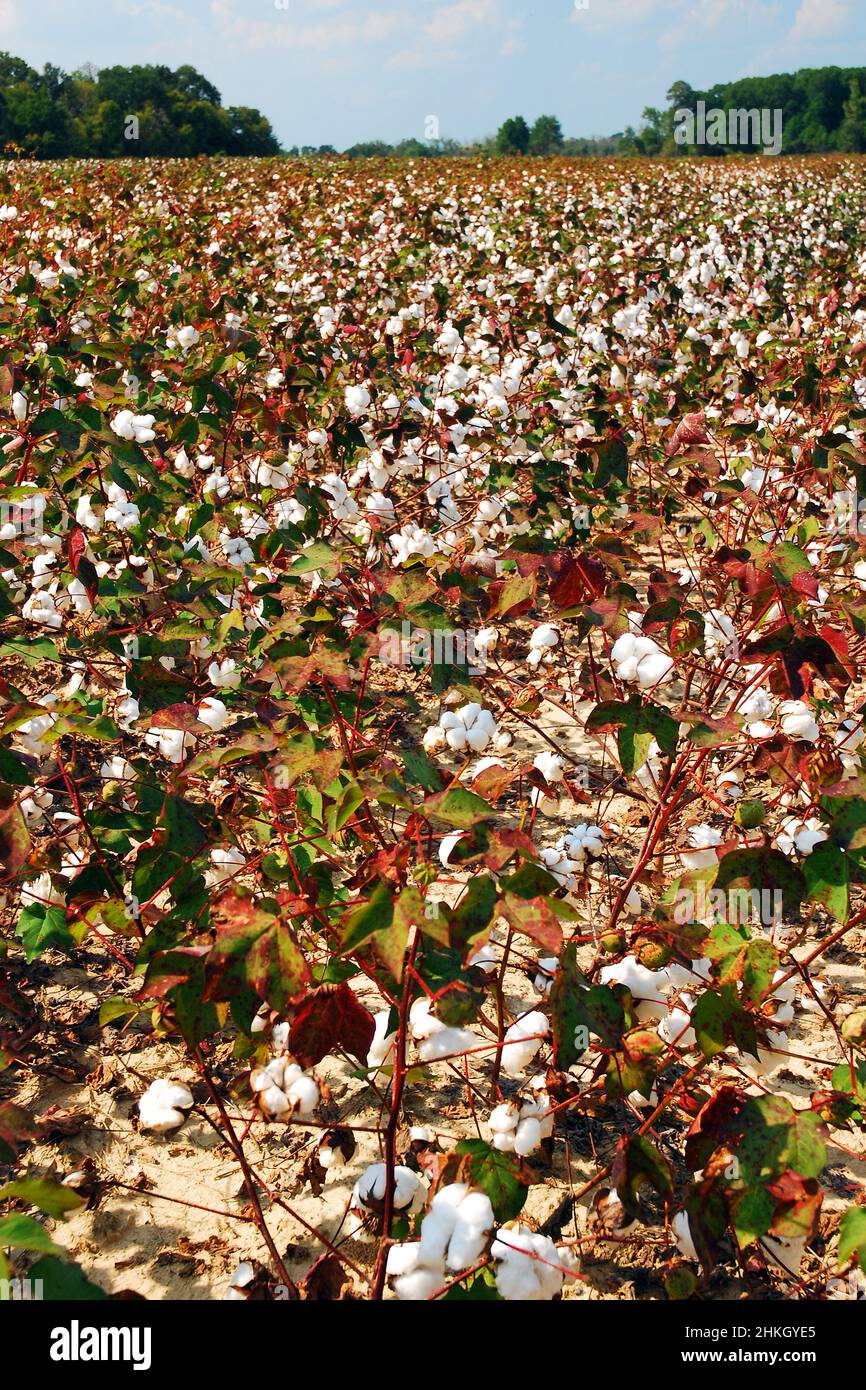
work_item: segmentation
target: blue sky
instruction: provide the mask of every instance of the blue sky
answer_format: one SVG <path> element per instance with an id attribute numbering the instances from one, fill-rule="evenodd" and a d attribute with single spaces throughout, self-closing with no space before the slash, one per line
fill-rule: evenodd
<path id="1" fill-rule="evenodd" d="M 567 135 L 605 134 L 638 122 L 644 105 L 662 105 L 670 83 L 680 77 L 699 89 L 716 81 L 829 64 L 866 65 L 866 0 L 401 0 L 75 0 L 0 0 L 0 46 L 39 67 L 49 60 L 69 70 L 84 63 L 192 63 L 217 85 L 225 103 L 254 105 L 266 112 L 284 145 L 332 143 L 340 149 L 361 139 L 423 138 L 428 117 L 437 117 L 441 135 L 467 139 L 492 133 L 505 117 L 520 111 L 530 120 L 545 111 L 559 115 Z"/>

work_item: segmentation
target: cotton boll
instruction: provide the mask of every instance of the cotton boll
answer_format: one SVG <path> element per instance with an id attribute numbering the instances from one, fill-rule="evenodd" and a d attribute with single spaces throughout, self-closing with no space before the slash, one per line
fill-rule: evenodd
<path id="1" fill-rule="evenodd" d="M 775 838 L 778 848 L 786 855 L 790 856 L 795 852 L 805 857 L 811 854 L 817 845 L 828 839 L 828 833 L 817 818 L 813 817 L 802 820 L 795 817 L 785 820 Z"/>
<path id="2" fill-rule="evenodd" d="M 394 1290 L 399 1300 L 404 1301 L 425 1301 L 433 1297 L 448 1282 L 444 1275 L 435 1270 L 419 1267 L 411 1272 L 396 1278 L 394 1285 Z"/>
<path id="3" fill-rule="evenodd" d="M 571 858 L 575 860 L 581 867 L 585 862 L 587 857 L 594 858 L 599 857 L 603 851 L 604 832 L 596 825 L 580 822 L 571 829 L 563 838 L 561 844 Z"/>
<path id="4" fill-rule="evenodd" d="M 236 689 L 241 683 L 241 674 L 237 669 L 236 662 L 230 658 L 225 658 L 221 662 L 217 661 L 212 662 L 208 669 L 208 678 L 216 688 Z"/>
<path id="5" fill-rule="evenodd" d="M 173 763 L 181 763 L 195 745 L 195 738 L 193 734 L 185 731 L 154 726 L 145 733 L 145 742 L 159 751 L 160 756 Z"/>
<path id="6" fill-rule="evenodd" d="M 536 1055 L 541 1046 L 542 1040 L 549 1034 L 549 1024 L 545 1015 L 539 1011 L 533 1011 L 516 1020 L 505 1032 L 502 1050 L 502 1069 L 508 1076 L 520 1076 Z"/>
<path id="7" fill-rule="evenodd" d="M 722 833 L 706 824 L 700 824 L 690 828 L 687 835 L 692 849 L 680 851 L 680 858 L 685 868 L 690 871 L 695 871 L 716 866 L 719 858 L 714 847 L 722 843 Z"/>
<path id="8" fill-rule="evenodd" d="M 192 1094 L 186 1086 L 159 1079 L 154 1081 L 140 1099 L 138 1105 L 139 1117 L 142 1128 L 158 1133 L 166 1133 L 179 1127 L 186 1117 L 185 1113 L 194 1103 Z"/>
<path id="9" fill-rule="evenodd" d="M 387 1181 L 387 1172 L 385 1163 L 370 1164 L 356 1184 L 352 1196 L 352 1206 L 359 1204 L 365 1210 L 379 1212 L 383 1210 Z M 426 1189 L 421 1179 L 410 1169 L 402 1165 L 394 1165 L 394 1210 L 412 1212 L 416 1211 L 423 1207 Z"/>
<path id="10" fill-rule="evenodd" d="M 808 706 L 802 700 L 784 701 L 779 707 L 779 713 L 782 732 L 792 739 L 814 742 L 819 736 L 819 728 Z"/>
<path id="11" fill-rule="evenodd" d="M 689 1261 L 698 1262 L 699 1258 L 692 1239 L 687 1212 L 679 1212 L 674 1217 L 672 1223 L 672 1231 L 680 1254 Z"/>
<path id="12" fill-rule="evenodd" d="M 490 1252 L 496 1263 L 496 1280 L 499 1293 L 506 1301 L 541 1301 L 553 1299 L 561 1292 L 564 1276 L 560 1255 L 554 1243 L 547 1237 L 533 1232 L 518 1223 L 508 1223 L 501 1230 Z"/>
<path id="13" fill-rule="evenodd" d="M 539 771 L 550 786 L 563 780 L 564 770 L 563 759 L 551 752 L 545 751 L 537 755 L 533 762 L 533 767 Z"/>
<path id="14" fill-rule="evenodd" d="M 228 716 L 228 712 L 224 703 L 215 697 L 206 697 L 198 706 L 198 718 L 200 722 L 206 725 L 215 732 L 221 731 L 225 726 Z"/>
<path id="15" fill-rule="evenodd" d="M 465 832 L 453 832 L 444 837 L 439 846 L 438 856 L 441 864 L 447 868 L 449 865 L 450 857 L 456 846 L 465 836 Z"/>
<path id="16" fill-rule="evenodd" d="M 367 1059 L 367 1067 L 371 1069 L 378 1069 L 393 1062 L 394 1046 L 397 1036 L 397 1031 L 388 1031 L 388 1025 L 390 1014 L 389 1010 L 381 1010 L 374 1015 L 374 1036 L 369 1049 Z"/>
<path id="17" fill-rule="evenodd" d="M 314 1112 L 319 1103 L 320 1097 L 319 1087 L 312 1077 L 305 1074 L 298 1065 L 286 1070 L 285 1093 L 294 1113 L 301 1117 L 307 1117 Z"/>

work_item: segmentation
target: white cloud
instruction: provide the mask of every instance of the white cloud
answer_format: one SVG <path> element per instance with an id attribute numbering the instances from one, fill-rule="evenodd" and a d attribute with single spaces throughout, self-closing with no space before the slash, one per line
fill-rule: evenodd
<path id="1" fill-rule="evenodd" d="M 794 41 L 818 37 L 835 33 L 849 14 L 849 5 L 841 0 L 801 0 L 790 36 Z"/>
<path id="2" fill-rule="evenodd" d="M 15 0 L 0 0 L 0 32 L 7 32 L 11 30 L 15 27 L 17 19 L 16 6 Z"/>
<path id="3" fill-rule="evenodd" d="M 435 43 L 449 43 L 461 38 L 470 28 L 482 23 L 495 22 L 497 18 L 497 0 L 453 0 L 453 3 L 438 8 L 424 28 L 425 35 Z"/>
<path id="4" fill-rule="evenodd" d="M 211 0 L 211 13 L 223 35 L 250 48 L 272 47 L 326 53 L 360 45 L 371 46 L 382 43 L 411 24 L 404 9 L 375 10 L 371 8 L 350 11 L 345 0 L 303 0 L 300 18 L 294 7 L 297 0 L 290 0 L 287 9 L 274 7 L 272 15 L 253 18 L 237 9 L 237 0 Z"/>

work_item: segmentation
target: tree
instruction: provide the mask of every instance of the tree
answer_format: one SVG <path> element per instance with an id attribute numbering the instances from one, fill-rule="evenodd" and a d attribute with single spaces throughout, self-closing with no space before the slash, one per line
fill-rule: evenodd
<path id="1" fill-rule="evenodd" d="M 866 151 L 866 97 L 862 89 L 859 79 L 853 79 L 850 85 L 848 98 L 843 107 L 843 118 L 837 136 L 838 147 L 840 151 L 861 153 Z"/>
<path id="2" fill-rule="evenodd" d="M 522 115 L 507 119 L 500 128 L 496 137 L 496 150 L 498 154 L 517 155 L 528 153 L 530 139 L 530 129 Z"/>
<path id="3" fill-rule="evenodd" d="M 551 115 L 542 115 L 537 119 L 532 128 L 529 139 L 529 152 L 534 155 L 546 156 L 560 152 L 564 142 L 562 127 L 558 118 Z"/>

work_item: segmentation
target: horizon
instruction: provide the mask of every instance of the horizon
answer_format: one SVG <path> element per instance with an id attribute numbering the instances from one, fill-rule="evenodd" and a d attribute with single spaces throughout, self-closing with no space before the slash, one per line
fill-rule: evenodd
<path id="1" fill-rule="evenodd" d="M 49 62 L 69 72 L 85 65 L 192 64 L 219 88 L 224 104 L 257 107 L 269 120 L 282 147 L 334 145 L 339 151 L 362 141 L 429 140 L 432 120 L 440 137 L 468 143 L 491 136 L 508 116 L 523 114 L 530 123 L 541 114 L 557 115 L 567 137 L 606 136 L 639 124 L 645 106 L 663 107 L 669 85 L 681 79 L 699 90 L 718 83 L 830 65 L 856 66 L 858 39 L 866 52 L 866 6 L 859 11 L 852 0 L 614 0 L 376 0 L 111 0 L 99 14 L 73 12 L 59 0 L 45 0 L 36 13 L 18 0 L 0 0 L 0 47 L 41 70 Z"/>

